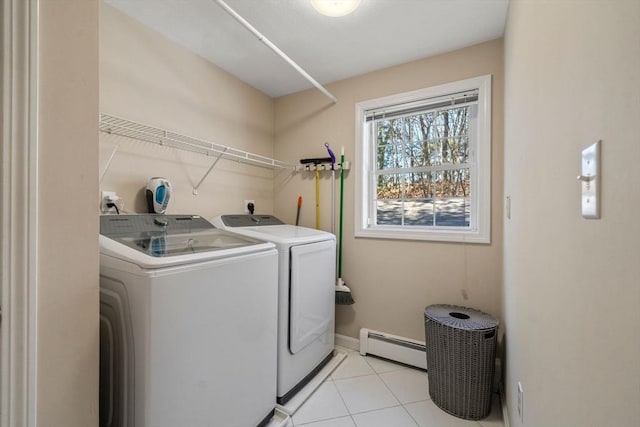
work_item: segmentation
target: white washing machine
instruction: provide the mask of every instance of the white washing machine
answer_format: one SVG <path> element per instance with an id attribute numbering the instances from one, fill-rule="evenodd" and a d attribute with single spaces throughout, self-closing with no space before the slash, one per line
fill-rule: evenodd
<path id="1" fill-rule="evenodd" d="M 271 215 L 222 215 L 211 220 L 215 226 L 247 236 L 276 243 L 279 254 L 278 338 L 277 402 L 283 406 L 332 359 L 334 347 L 335 280 L 336 243 L 334 234 L 303 227 L 288 225 Z"/>
<path id="2" fill-rule="evenodd" d="M 198 215 L 110 215 L 100 217 L 100 427 L 157 427 L 262 426 L 268 424 L 276 405 L 277 303 L 278 257 L 274 244 L 219 230 Z"/>

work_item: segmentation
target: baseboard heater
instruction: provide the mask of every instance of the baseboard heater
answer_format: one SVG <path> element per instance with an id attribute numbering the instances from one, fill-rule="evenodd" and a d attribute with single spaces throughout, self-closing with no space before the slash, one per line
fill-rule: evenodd
<path id="1" fill-rule="evenodd" d="M 362 328 L 360 331 L 360 354 L 378 356 L 386 359 L 426 370 L 427 369 L 426 358 L 426 349 L 425 342 L 415 340 L 408 338 L 397 336 L 383 332 Z"/>

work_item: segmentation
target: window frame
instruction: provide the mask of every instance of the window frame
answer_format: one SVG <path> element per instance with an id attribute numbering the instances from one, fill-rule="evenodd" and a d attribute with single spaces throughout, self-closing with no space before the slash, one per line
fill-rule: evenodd
<path id="1" fill-rule="evenodd" d="M 354 233 L 356 237 L 390 239 L 473 243 L 487 244 L 491 242 L 491 87 L 492 79 L 490 74 L 472 78 L 360 102 L 355 105 L 356 166 L 354 201 Z M 369 224 L 370 212 L 375 203 L 375 160 L 374 155 L 376 142 L 369 139 L 365 132 L 367 128 L 366 115 L 367 111 L 432 99 L 470 90 L 478 90 L 477 117 L 475 124 L 475 133 L 477 137 L 470 141 L 473 152 L 472 160 L 475 164 L 476 179 L 472 181 L 470 200 L 471 207 L 470 218 L 470 226 L 463 229 L 452 227 L 402 226 Z"/>

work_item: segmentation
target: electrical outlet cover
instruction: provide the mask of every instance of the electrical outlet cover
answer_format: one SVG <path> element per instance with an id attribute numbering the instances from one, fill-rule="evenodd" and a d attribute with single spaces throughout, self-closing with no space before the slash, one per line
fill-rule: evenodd
<path id="1" fill-rule="evenodd" d="M 114 200 L 118 197 L 117 196 L 116 192 L 108 191 L 102 191 L 101 194 L 101 212 L 104 213 L 111 213 L 111 212 L 115 213 L 116 209 L 112 207 L 112 208 L 107 207 L 107 204 L 111 201 L 109 200 Z"/>

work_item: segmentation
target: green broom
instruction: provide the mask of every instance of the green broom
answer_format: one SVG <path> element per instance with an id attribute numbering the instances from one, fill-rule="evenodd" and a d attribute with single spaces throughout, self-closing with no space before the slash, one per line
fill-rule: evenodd
<path id="1" fill-rule="evenodd" d="M 344 186 L 344 147 L 342 147 L 340 161 L 340 193 L 339 216 L 339 233 L 338 256 L 338 277 L 336 285 L 335 303 L 341 305 L 351 305 L 355 302 L 352 296 L 351 291 L 345 284 L 342 278 L 342 249 L 343 227 L 343 208 Z"/>

